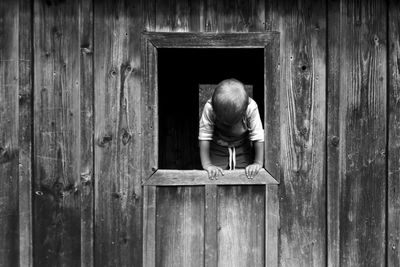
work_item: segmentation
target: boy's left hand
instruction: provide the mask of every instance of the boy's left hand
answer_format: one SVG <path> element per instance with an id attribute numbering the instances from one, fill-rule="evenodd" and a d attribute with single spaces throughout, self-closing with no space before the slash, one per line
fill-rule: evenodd
<path id="1" fill-rule="evenodd" d="M 248 165 L 245 169 L 245 173 L 248 179 L 252 179 L 257 175 L 259 171 L 262 167 L 262 165 L 257 163 L 252 163 L 254 164 Z"/>

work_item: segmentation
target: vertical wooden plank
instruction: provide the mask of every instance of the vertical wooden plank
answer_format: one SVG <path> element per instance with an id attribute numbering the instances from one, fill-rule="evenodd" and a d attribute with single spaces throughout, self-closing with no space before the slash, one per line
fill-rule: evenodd
<path id="1" fill-rule="evenodd" d="M 327 78 L 327 167 L 327 243 L 327 265 L 330 267 L 340 267 L 340 229 L 339 225 L 340 211 L 340 181 L 338 178 L 338 171 L 340 166 L 339 149 L 339 139 L 340 133 L 339 124 L 341 119 L 339 110 L 341 105 L 340 100 L 340 50 L 341 36 L 340 27 L 336 24 L 339 20 L 340 12 L 340 1 L 330 0 L 327 3 L 328 12 L 327 23 L 327 38 L 328 47 Z"/>
<path id="2" fill-rule="evenodd" d="M 224 266 L 229 267 L 238 266 L 265 266 L 265 216 L 264 211 L 266 211 L 265 204 L 265 186 L 220 186 L 218 189 L 218 211 L 217 215 L 218 221 L 218 266 Z"/>
<path id="3" fill-rule="evenodd" d="M 18 188 L 19 198 L 19 265 L 29 267 L 33 265 L 32 250 L 32 167 L 32 128 L 33 116 L 32 112 L 33 108 L 32 97 L 33 99 L 32 74 L 32 11 L 33 3 L 29 0 L 19 0 L 19 91 L 18 95 L 19 101 L 19 123 L 18 127 L 19 143 L 19 184 Z"/>
<path id="4" fill-rule="evenodd" d="M 280 243 L 280 265 L 285 266 L 322 266 L 326 264 L 326 223 L 325 152 L 325 83 L 326 17 L 326 10 L 325 1 L 301 0 L 303 1 L 267 1 L 266 8 L 267 28 L 280 32 L 281 100 L 280 104 L 281 122 L 281 161 L 283 172 L 280 185 L 280 212 L 281 220 Z"/>
<path id="5" fill-rule="evenodd" d="M 153 152 L 155 152 L 153 146 L 155 145 L 152 141 L 152 136 L 154 132 L 151 124 L 154 118 L 154 114 L 149 114 L 150 111 L 149 106 L 154 107 L 155 105 L 153 97 L 148 96 L 152 93 L 149 89 L 151 81 L 155 77 L 149 77 L 149 69 L 154 67 L 154 62 L 155 58 L 154 49 L 149 49 L 149 44 L 145 38 L 141 38 L 141 59 L 143 63 L 141 76 L 142 81 L 140 98 L 141 102 L 140 104 L 142 120 L 142 143 L 147 145 L 141 145 L 141 161 L 143 161 L 141 169 L 141 177 L 143 181 L 150 177 L 153 171 L 154 163 L 154 157 Z M 143 260 L 142 265 L 144 267 L 155 267 L 156 254 L 155 250 L 156 232 L 156 187 L 144 186 L 143 189 L 143 247 L 142 256 Z M 155 0 L 143 1 L 143 22 L 144 26 L 147 31 L 153 31 L 155 28 L 155 20 L 156 16 L 155 7 L 156 7 Z"/>
<path id="6" fill-rule="evenodd" d="M 146 1 L 142 1 L 142 7 L 143 27 L 145 31 L 154 31 L 156 26 L 156 0 L 150 0 Z"/>
<path id="7" fill-rule="evenodd" d="M 217 251 L 218 253 L 217 228 L 217 215 L 218 193 L 218 189 L 217 185 L 205 185 L 205 213 L 204 236 L 204 267 L 217 267 L 218 261 L 218 256 Z"/>
<path id="8" fill-rule="evenodd" d="M 155 267 L 156 255 L 156 243 L 155 245 L 156 239 L 156 186 L 144 186 L 143 197 L 144 200 L 143 205 L 143 221 L 144 219 L 143 226 L 143 267 Z"/>
<path id="9" fill-rule="evenodd" d="M 265 58 L 264 83 L 265 81 L 264 100 L 264 128 L 265 132 L 264 161 L 264 167 L 279 183 L 281 174 L 281 165 L 280 161 L 281 147 L 281 138 L 280 133 L 281 128 L 280 97 L 281 89 L 279 85 L 280 81 L 279 51 L 280 48 L 279 43 L 279 36 L 274 36 L 271 42 L 267 44 L 264 51 Z"/>
<path id="10" fill-rule="evenodd" d="M 0 203 L 0 224 L 2 228 L 0 235 L 0 266 L 14 266 L 18 265 L 19 238 L 18 237 L 18 177 L 18 92 L 19 86 L 18 82 L 19 68 L 18 62 L 19 52 L 18 46 L 19 40 L 19 5 L 18 1 L 1 1 L 0 6 L 0 109 Z"/>
<path id="11" fill-rule="evenodd" d="M 79 34 L 80 32 L 80 63 L 81 70 L 80 74 L 81 79 L 80 94 L 80 118 L 81 128 L 80 137 L 81 141 L 80 146 L 80 172 L 81 194 L 81 266 L 94 266 L 94 257 L 93 253 L 94 239 L 94 215 L 93 211 L 94 207 L 93 176 L 93 142 L 94 126 L 93 122 L 94 118 L 93 59 L 93 0 L 81 0 Z"/>
<path id="12" fill-rule="evenodd" d="M 205 27 L 206 31 L 211 32 L 217 31 L 218 32 L 244 32 L 263 31 L 265 27 L 264 25 L 265 21 L 265 1 L 257 0 L 239 0 L 231 1 L 227 0 L 219 1 L 205 0 L 205 5 L 204 9 L 205 15 Z"/>
<path id="13" fill-rule="evenodd" d="M 329 165 L 336 170 L 328 172 L 329 178 L 338 181 L 336 185 L 328 188 L 328 192 L 332 193 L 330 203 L 334 201 L 339 202 L 340 207 L 333 207 L 330 218 L 336 221 L 329 224 L 341 230 L 339 234 L 332 234 L 331 238 L 336 238 L 332 241 L 339 245 L 339 255 L 331 254 L 335 257 L 329 260 L 330 266 L 385 266 L 386 220 L 386 169 L 387 85 L 387 56 L 386 52 L 387 36 L 387 28 L 386 19 L 387 7 L 385 1 L 365 1 L 361 2 L 341 0 L 340 5 L 340 12 L 334 16 L 330 16 L 329 25 L 339 28 L 339 33 L 332 32 L 332 38 L 339 35 L 340 42 L 339 46 L 338 57 L 339 62 L 332 62 L 331 67 L 340 66 L 338 71 L 333 71 L 331 75 L 337 75 L 339 83 L 335 85 L 338 89 L 333 88 L 329 97 L 339 97 L 339 104 L 338 111 L 328 109 L 328 115 L 331 111 L 338 113 L 338 120 L 331 120 L 335 114 L 329 115 L 328 126 L 331 132 L 339 135 L 327 136 L 333 146 L 338 145 L 338 152 L 331 148 L 332 154 L 330 160 L 338 159 L 338 166 Z"/>
<path id="14" fill-rule="evenodd" d="M 180 32 L 180 31 L 184 32 L 188 31 L 189 23 L 190 7 L 189 9 L 190 2 L 187 0 L 167 0 L 169 1 L 161 0 L 156 0 L 156 31 L 171 31 Z"/>
<path id="15" fill-rule="evenodd" d="M 388 95 L 388 112 L 389 117 L 387 129 L 388 129 L 388 215 L 388 232 L 387 257 L 388 266 L 400 266 L 400 193 L 400 136 L 399 132 L 400 128 L 400 44 L 400 1 L 389 0 L 388 5 L 388 56 Z"/>
<path id="16" fill-rule="evenodd" d="M 34 1 L 34 67 L 35 71 L 34 80 L 34 170 L 34 216 L 34 264 L 40 266 L 69 266 L 80 265 L 81 232 L 80 227 L 80 193 L 79 189 L 80 179 L 80 72 L 79 21 L 79 14 L 80 2 L 76 0 L 67 2 L 51 1 Z"/>
<path id="17" fill-rule="evenodd" d="M 156 266 L 186 266 L 191 267 L 204 266 L 204 195 L 204 187 L 199 186 L 193 187 L 157 187 L 156 216 Z"/>
<path id="18" fill-rule="evenodd" d="M 141 188 L 142 170 L 141 146 L 142 142 L 141 90 L 140 83 L 141 72 L 140 59 L 140 34 L 143 26 L 142 21 L 143 10 L 141 1 L 109 1 L 94 2 L 94 50 L 95 130 L 95 235 L 95 265 L 114 266 L 136 266 L 142 263 L 142 192 Z"/>
<path id="19" fill-rule="evenodd" d="M 270 267 L 277 267 L 279 255 L 278 256 L 279 226 L 280 222 L 279 215 L 279 194 L 278 185 L 266 185 L 265 190 L 265 239 L 265 266 Z"/>

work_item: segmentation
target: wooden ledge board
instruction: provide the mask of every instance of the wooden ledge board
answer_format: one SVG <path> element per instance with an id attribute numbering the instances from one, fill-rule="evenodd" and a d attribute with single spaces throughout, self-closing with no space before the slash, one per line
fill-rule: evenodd
<path id="1" fill-rule="evenodd" d="M 264 185 L 275 184 L 279 184 L 265 169 L 261 169 L 257 176 L 252 179 L 249 179 L 246 177 L 244 169 L 236 170 L 231 171 L 227 170 L 224 171 L 224 176 L 218 176 L 218 180 L 211 180 L 209 179 L 206 171 L 202 170 L 158 170 L 148 179 L 142 184 L 145 186 L 191 186 L 212 184 L 219 185 L 255 185 L 260 184 Z"/>
<path id="2" fill-rule="evenodd" d="M 269 42 L 275 38 L 279 38 L 279 32 L 262 32 L 240 33 L 201 33 L 185 32 L 187 33 L 179 32 L 143 32 L 142 36 L 151 42 L 152 45 L 158 48 L 225 48 L 229 47 L 234 48 L 264 48 Z"/>

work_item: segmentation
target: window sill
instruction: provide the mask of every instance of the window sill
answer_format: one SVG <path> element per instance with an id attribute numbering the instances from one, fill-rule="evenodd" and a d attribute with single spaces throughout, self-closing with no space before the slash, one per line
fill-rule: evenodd
<path id="1" fill-rule="evenodd" d="M 191 186 L 212 184 L 219 185 L 276 185 L 279 183 L 263 168 L 253 179 L 249 179 L 246 177 L 244 169 L 230 171 L 225 169 L 223 176 L 218 176 L 218 180 L 209 180 L 206 170 L 165 170 L 167 169 L 158 170 L 148 179 L 142 184 L 145 186 Z"/>

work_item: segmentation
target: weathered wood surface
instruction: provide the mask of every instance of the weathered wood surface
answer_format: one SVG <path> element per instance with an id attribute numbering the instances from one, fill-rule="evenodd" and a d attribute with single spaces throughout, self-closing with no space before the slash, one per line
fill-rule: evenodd
<path id="1" fill-rule="evenodd" d="M 206 0 L 204 3 L 204 14 L 205 32 L 249 32 L 262 31 L 264 30 L 265 12 L 265 1 L 261 0 L 249 1 L 243 1 L 239 0 L 231 1 L 227 0 L 217 1 L 212 1 Z"/>
<path id="2" fill-rule="evenodd" d="M 265 222 L 265 262 L 266 266 L 271 267 L 275 267 L 279 266 L 279 231 L 280 224 L 279 211 L 279 185 L 270 184 L 265 186 Z"/>
<path id="3" fill-rule="evenodd" d="M 191 266 L 195 267 L 204 265 L 204 210 L 205 204 L 204 187 L 157 187 L 156 208 L 156 266 Z"/>
<path id="4" fill-rule="evenodd" d="M 155 267 L 156 255 L 156 243 L 155 245 L 156 239 L 156 186 L 148 186 L 143 189 L 143 263 L 142 267 Z"/>
<path id="5" fill-rule="evenodd" d="M 218 198 L 218 189 L 217 185 L 205 185 L 205 201 L 204 222 L 205 220 L 204 227 L 204 266 L 209 267 L 218 267 L 218 231 L 217 220 Z"/>
<path id="6" fill-rule="evenodd" d="M 281 167 L 281 118 L 283 115 L 280 110 L 281 102 L 280 70 L 280 53 L 279 36 L 275 35 L 273 39 L 265 46 L 264 53 L 264 122 L 265 139 L 264 144 L 264 168 L 279 182 L 282 174 Z"/>
<path id="7" fill-rule="evenodd" d="M 280 266 L 323 266 L 326 261 L 326 219 L 325 144 L 325 100 L 326 66 L 325 62 L 326 50 L 326 8 L 325 1 L 306 1 L 268 1 L 266 8 L 266 25 L 268 30 L 275 30 L 280 32 L 281 76 L 281 105 L 280 110 L 281 116 L 281 156 L 282 172 L 280 187 L 280 215 L 281 219 L 280 240 Z"/>
<path id="8" fill-rule="evenodd" d="M 81 220 L 80 216 L 81 206 L 80 177 L 80 109 L 80 43 L 79 24 L 80 2 L 78 0 L 65 2 L 34 1 L 34 23 L 33 27 L 34 41 L 34 86 L 35 90 L 34 99 L 34 192 L 34 265 L 43 266 L 73 266 L 81 264 Z"/>
<path id="9" fill-rule="evenodd" d="M 183 35 L 187 38 L 182 38 L 183 34 L 175 32 L 167 32 L 163 33 L 155 32 L 145 32 L 144 36 L 149 39 L 153 46 L 157 48 L 223 48 L 227 47 L 232 48 L 264 48 L 265 44 L 273 39 L 275 35 L 280 33 L 270 31 L 272 32 L 242 33 L 186 33 Z"/>
<path id="10" fill-rule="evenodd" d="M 33 104 L 32 100 L 33 96 L 32 69 L 33 71 L 32 60 L 33 55 L 32 42 L 32 23 L 31 0 L 20 0 L 19 3 L 19 83 L 18 97 L 19 119 L 18 125 L 19 145 L 19 183 L 18 188 L 19 200 L 19 266 L 33 266 L 32 247 L 32 170 L 32 144 L 33 138 L 32 134 L 33 112 Z"/>
<path id="11" fill-rule="evenodd" d="M 144 185 L 169 186 L 198 185 L 214 184 L 219 185 L 244 185 L 271 184 L 277 184 L 276 180 L 264 169 L 261 169 L 257 175 L 252 179 L 248 179 L 245 173 L 245 169 L 238 170 L 225 170 L 223 176 L 218 176 L 216 180 L 212 180 L 208 178 L 208 173 L 204 170 L 157 170 L 149 179 L 144 182 Z"/>
<path id="12" fill-rule="evenodd" d="M 218 238 L 218 266 L 234 267 L 235 266 L 264 266 L 265 252 L 265 214 L 261 211 L 265 211 L 265 186 L 220 186 L 218 189 L 218 206 L 217 210 Z"/>
<path id="13" fill-rule="evenodd" d="M 339 246 L 339 251 L 333 251 L 334 258 L 329 259 L 330 266 L 385 266 L 386 257 L 385 253 L 386 227 L 386 140 L 387 85 L 387 57 L 386 53 L 387 35 L 386 18 L 381 14 L 386 14 L 386 3 L 381 1 L 367 1 L 363 2 L 347 1 L 340 1 L 340 12 L 334 16 L 330 16 L 328 24 L 339 28 L 339 32 L 333 30 L 331 38 L 339 37 L 340 41 L 330 58 L 334 62 L 330 67 L 340 66 L 338 70 L 332 70 L 332 79 L 337 79 L 339 83 L 333 85 L 328 98 L 339 98 L 339 102 L 328 117 L 328 126 L 333 136 L 329 136 L 331 160 L 338 161 L 337 166 L 330 162 L 329 167 L 335 167 L 336 172 L 330 171 L 328 179 L 337 183 L 330 182 L 328 188 L 330 203 L 337 202 L 338 206 L 329 206 L 330 219 L 329 226 L 336 229 L 341 229 L 339 233 L 331 232 L 330 241 Z M 332 120 L 333 115 L 339 117 Z M 330 101 L 330 107 L 334 102 Z"/>
<path id="14" fill-rule="evenodd" d="M 387 255 L 387 266 L 400 266 L 400 177 L 400 90 L 400 5 L 399 1 L 392 0 L 388 2 L 388 41 L 388 72 L 387 76 L 388 82 L 388 125 L 388 149 L 387 153 L 388 161 L 388 207 L 387 222 L 388 226 Z"/>
<path id="15" fill-rule="evenodd" d="M 329 266 L 356 264 L 384 264 L 385 258 L 389 266 L 399 265 L 398 156 L 398 40 L 398 2 L 390 0 L 387 7 L 384 1 L 327 1 L 327 9 L 324 2 L 306 1 L 173 1 L 143 1 L 143 11 L 138 2 L 119 1 L 106 3 L 95 1 L 37 1 L 21 0 L 19 6 L 13 1 L 1 1 L 0 6 L 0 58 L 0 146 L 1 212 L 1 224 L 5 230 L 0 236 L 0 265 L 13 265 L 19 256 L 14 252 L 20 248 L 20 261 L 23 266 L 31 266 L 30 221 L 30 176 L 34 175 L 33 185 L 35 240 L 35 264 L 91 264 L 93 259 L 89 252 L 91 241 L 90 209 L 92 195 L 89 179 L 94 177 L 90 166 L 95 157 L 99 182 L 105 185 L 97 190 L 98 202 L 104 203 L 96 220 L 101 230 L 115 228 L 108 223 L 115 211 L 121 212 L 121 204 L 135 203 L 135 219 L 114 219 L 120 234 L 126 236 L 121 229 L 130 229 L 127 233 L 136 251 L 141 251 L 141 227 L 140 210 L 141 200 L 140 179 L 149 178 L 158 159 L 139 160 L 142 154 L 134 151 L 144 151 L 152 147 L 152 141 L 141 149 L 140 140 L 146 140 L 146 127 L 154 127 L 151 123 L 132 134 L 136 146 L 130 151 L 124 150 L 121 158 L 110 152 L 118 147 L 116 134 L 111 147 L 107 133 L 97 135 L 105 146 L 91 152 L 91 121 L 94 115 L 99 121 L 105 120 L 116 129 L 120 115 L 113 115 L 119 99 L 117 91 L 104 80 L 121 80 L 120 62 L 131 62 L 134 70 L 127 81 L 139 89 L 139 35 L 142 30 L 213 32 L 241 32 L 275 30 L 282 32 L 282 51 L 285 58 L 280 66 L 284 83 L 293 85 L 293 91 L 282 86 L 281 112 L 287 116 L 282 122 L 287 136 L 282 139 L 282 155 L 276 156 L 293 165 L 283 165 L 281 205 L 281 265 L 317 265 L 325 260 L 320 245 L 327 245 Z M 326 113 L 328 121 L 326 128 L 328 205 L 327 242 L 323 236 L 325 212 L 321 210 L 325 202 L 323 177 L 318 171 L 323 169 L 318 129 Z M 104 262 L 102 257 L 96 262 L 107 266 L 109 257 L 122 257 L 113 249 L 112 238 L 100 232 L 100 242 L 96 243 L 97 255 L 111 253 Z M 129 119 L 140 125 L 147 125 L 140 120 L 153 119 L 146 114 L 155 107 L 141 106 L 137 95 L 129 97 L 129 107 L 137 117 Z M 126 188 L 120 181 L 124 181 L 135 195 L 135 201 L 122 202 L 107 185 L 118 179 L 119 188 Z M 98 113 L 96 101 L 96 109 L 91 109 L 90 88 L 95 80 L 99 88 L 93 98 L 112 99 L 108 112 Z M 323 111 L 324 102 L 320 96 L 325 90 L 319 83 L 325 83 L 324 68 L 315 58 L 321 58 L 321 49 L 328 52 L 327 113 Z M 130 173 L 122 178 L 127 162 L 134 164 L 128 168 L 143 170 L 143 175 Z M 384 94 L 386 55 L 388 48 L 388 97 Z M 19 227 L 13 212 L 19 207 L 20 240 L 13 230 Z M 323 44 L 326 21 L 329 25 L 327 49 Z M 94 31 L 91 26 L 91 8 L 97 10 Z M 316 98 L 312 116 L 305 109 Z M 108 62 L 91 66 L 93 52 L 98 54 L 97 63 Z M 133 56 L 126 60 L 120 60 L 121 50 Z M 291 105 L 296 109 L 289 111 L 290 92 L 295 92 Z M 117 33 L 129 28 L 127 39 Z M 94 48 L 90 41 L 96 31 L 97 41 Z M 36 36 L 31 54 L 31 33 Z M 130 253 L 130 257 L 141 257 L 141 252 Z M 312 122 L 314 130 L 311 137 L 311 127 L 301 127 Z M 388 152 L 386 160 L 383 151 L 387 142 Z M 34 102 L 31 102 L 33 84 L 35 89 Z M 19 157 L 19 196 L 17 190 Z M 297 177 L 296 170 L 294 163 L 301 168 Z M 106 213 L 109 221 L 101 221 Z M 267 157 L 274 157 L 273 153 L 266 152 Z M 389 40 L 385 39 L 387 25 Z M 36 58 L 34 67 L 30 58 Z M 314 80 L 314 89 L 308 89 Z M 385 181 L 388 173 L 387 193 Z M 136 226 L 125 224 L 129 220 Z M 68 118 L 70 109 L 74 116 Z M 73 85 L 77 78 L 80 85 Z M 34 34 L 30 29 L 34 22 Z M 388 208 L 384 203 L 387 195 Z M 14 155 L 19 147 L 19 156 Z M 30 169 L 32 158 L 34 169 Z M 266 101 L 267 109 L 272 106 Z M 98 129 L 107 127 L 99 124 Z"/>
<path id="16" fill-rule="evenodd" d="M 142 164 L 147 164 L 140 152 L 142 148 L 142 121 L 141 98 L 140 33 L 142 29 L 142 7 L 140 1 L 109 1 L 94 2 L 94 67 L 95 139 L 95 173 L 95 265 L 104 266 L 139 266 L 142 261 L 142 193 L 141 188 Z"/>
<path id="17" fill-rule="evenodd" d="M 340 210 L 340 181 L 337 177 L 340 164 L 339 157 L 339 138 L 340 132 L 339 125 L 340 121 L 343 117 L 339 117 L 340 99 L 340 81 L 339 77 L 340 63 L 340 27 L 330 22 L 337 21 L 337 17 L 340 13 L 340 2 L 329 0 L 327 3 L 327 7 L 330 11 L 327 18 L 328 22 L 328 47 L 327 84 L 327 138 L 326 142 L 327 152 L 327 228 L 327 252 L 328 256 L 327 263 L 328 267 L 339 267 L 340 251 L 340 230 L 339 226 Z"/>
<path id="18" fill-rule="evenodd" d="M 94 142 L 93 138 L 94 132 L 94 90 L 93 53 L 93 1 L 85 0 L 81 2 L 79 17 L 80 17 L 79 31 L 80 35 L 80 80 L 80 125 L 80 171 L 81 211 L 80 215 L 81 219 L 81 266 L 94 266 L 94 257 L 93 253 L 94 239 L 94 215 L 93 211 L 94 207 L 94 172 L 93 168 L 94 164 L 94 156 L 93 152 L 94 146 Z"/>
<path id="19" fill-rule="evenodd" d="M 19 56 L 18 52 L 19 38 L 19 8 L 18 1 L 1 1 L 0 4 L 0 105 L 0 205 L 0 224 L 2 228 L 0 235 L 0 266 L 13 266 L 18 265 L 19 238 L 18 215 L 18 149 L 18 92 L 19 84 L 18 80 L 19 70 Z"/>

